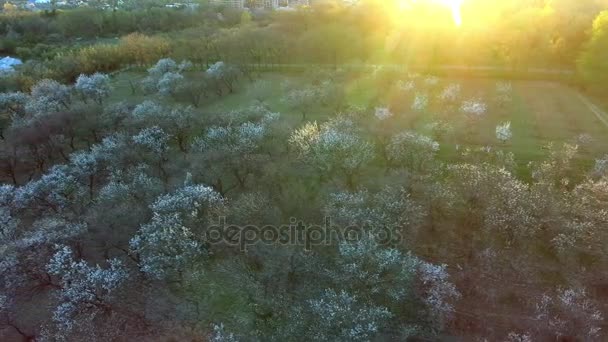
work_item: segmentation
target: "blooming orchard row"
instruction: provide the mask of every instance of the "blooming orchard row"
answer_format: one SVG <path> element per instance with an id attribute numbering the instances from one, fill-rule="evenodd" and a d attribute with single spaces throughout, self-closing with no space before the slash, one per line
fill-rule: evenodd
<path id="1" fill-rule="evenodd" d="M 586 175 L 571 167 L 577 151 L 575 146 L 552 147 L 547 160 L 530 164 L 531 182 L 517 178 L 513 155 L 497 149 L 466 149 L 455 162 L 445 163 L 436 158 L 442 147 L 435 138 L 409 129 L 372 134 L 398 116 L 388 108 L 342 110 L 322 122 L 305 122 L 294 125 L 272 109 L 262 91 L 256 93 L 256 103 L 240 110 L 214 115 L 196 110 L 196 104 L 170 106 L 148 99 L 136 105 L 106 102 L 111 91 L 107 75 L 80 76 L 74 88 L 45 79 L 27 93 L 0 94 L 1 109 L 12 116 L 6 126 L 1 168 L 3 178 L 14 183 L 0 186 L 0 314 L 7 325 L 23 333 L 20 319 L 33 292 L 50 305 L 38 318 L 38 328 L 26 333 L 51 340 L 110 340 L 127 335 L 147 339 L 195 330 L 202 324 L 205 338 L 217 341 L 256 340 L 294 340 L 306 335 L 318 340 L 364 341 L 380 338 L 436 337 L 454 319 L 486 319 L 493 312 L 460 314 L 472 302 L 499 312 L 502 296 L 514 295 L 509 283 L 542 282 L 547 269 L 565 278 L 562 284 L 542 284 L 520 293 L 510 310 L 533 317 L 532 324 L 519 324 L 488 333 L 497 339 L 520 340 L 570 335 L 584 340 L 601 338 L 602 309 L 584 289 L 590 275 L 579 267 L 577 257 L 605 261 L 604 247 L 608 237 L 602 229 L 608 222 L 607 162 L 603 159 Z M 255 245 L 245 253 L 205 239 L 210 227 L 224 221 L 245 232 L 248 226 L 280 225 L 293 219 L 317 224 L 330 217 L 334 229 L 357 226 L 363 233 L 360 238 L 306 251 L 296 243 Z M 313 102 L 332 110 L 344 107 L 343 97 L 319 95 L 336 91 L 340 76 L 316 73 L 316 87 L 291 87 L 283 103 L 300 110 L 304 120 Z M 151 94 L 179 97 L 181 84 L 195 81 L 191 64 L 162 60 L 149 70 L 143 86 Z M 460 85 L 448 85 L 436 97 L 472 119 L 484 115 L 489 108 L 479 100 L 463 99 Z M 233 66 L 219 61 L 203 73 L 219 96 L 232 91 L 242 74 Z M 402 91 L 413 93 L 411 110 L 424 111 L 433 99 L 424 89 L 439 88 L 439 79 L 411 77 L 398 84 Z M 509 122 L 496 127 L 497 140 L 506 142 L 512 138 Z M 497 91 L 506 97 L 512 89 L 502 83 Z M 439 123 L 432 124 L 433 131 L 447 130 Z M 593 264 L 588 265 L 600 274 L 605 271 Z"/>

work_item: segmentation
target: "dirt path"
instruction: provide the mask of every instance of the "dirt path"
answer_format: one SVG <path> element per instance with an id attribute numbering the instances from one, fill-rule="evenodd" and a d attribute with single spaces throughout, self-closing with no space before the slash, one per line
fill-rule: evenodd
<path id="1" fill-rule="evenodd" d="M 608 127 L 608 113 L 607 113 L 602 110 L 588 99 L 586 97 L 579 93 L 578 96 L 581 101 L 586 105 L 591 112 L 593 112 L 596 117 L 607 127 Z"/>

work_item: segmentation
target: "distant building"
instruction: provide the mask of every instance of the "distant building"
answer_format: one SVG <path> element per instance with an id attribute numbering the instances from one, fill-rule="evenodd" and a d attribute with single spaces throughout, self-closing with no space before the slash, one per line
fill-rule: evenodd
<path id="1" fill-rule="evenodd" d="M 194 10 L 200 7 L 201 6 L 197 3 L 185 2 L 175 2 L 177 3 L 166 4 L 165 6 L 166 8 L 183 9 L 189 9 Z"/>
<path id="2" fill-rule="evenodd" d="M 224 5 L 238 9 L 251 8 L 279 9 L 286 6 L 293 7 L 305 5 L 309 5 L 310 1 L 308 0 L 211 0 L 211 3 L 219 5 Z"/>
<path id="3" fill-rule="evenodd" d="M 275 9 L 279 7 L 279 0 L 256 0 L 251 2 L 252 6 L 252 7 L 259 8 Z"/>
<path id="4" fill-rule="evenodd" d="M 245 7 L 245 0 L 211 0 L 212 5 L 213 4 L 220 5 L 224 5 L 235 8 L 240 9 L 246 8 Z"/>
<path id="5" fill-rule="evenodd" d="M 306 6 L 310 6 L 310 0 L 288 0 L 287 2 L 289 7 Z"/>

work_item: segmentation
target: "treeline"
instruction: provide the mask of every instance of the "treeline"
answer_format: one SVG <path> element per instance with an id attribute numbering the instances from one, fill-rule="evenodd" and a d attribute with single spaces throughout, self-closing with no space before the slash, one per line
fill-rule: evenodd
<path id="1" fill-rule="evenodd" d="M 170 53 L 170 46 L 166 39 L 134 33 L 124 37 L 116 44 L 100 44 L 79 49 L 61 54 L 49 61 L 29 61 L 20 68 L 20 72 L 2 78 L 0 87 L 6 90 L 29 90 L 37 81 L 47 78 L 67 82 L 73 82 L 81 74 L 90 74 L 101 71 L 105 72 L 116 71 L 128 65 L 147 65 Z"/>
<path id="2" fill-rule="evenodd" d="M 586 45 L 578 61 L 578 66 L 581 76 L 585 83 L 592 91 L 600 93 L 600 95 L 606 95 L 608 87 L 605 86 L 608 82 L 608 11 L 603 11 L 596 19 L 593 24 L 593 28 L 590 41 Z"/>
<path id="3" fill-rule="evenodd" d="M 135 10 L 105 10 L 93 8 L 80 8 L 50 12 L 6 12 L 0 15 L 0 53 L 12 55 L 27 59 L 33 58 L 42 59 L 52 58 L 60 48 L 65 48 L 66 41 L 70 44 L 76 44 L 82 41 L 93 41 L 99 38 L 110 38 L 126 35 L 133 32 L 146 33 L 166 32 L 195 26 L 208 25 L 212 26 L 231 25 L 238 22 L 241 14 L 228 8 L 215 9 L 222 14 L 221 21 L 215 12 L 204 6 L 197 9 L 178 9 L 159 7 L 146 8 Z"/>
<path id="4" fill-rule="evenodd" d="M 125 37 L 118 43 L 102 43 L 55 54 L 45 63 L 33 62 L 24 68 L 24 76 L 30 79 L 53 78 L 63 82 L 73 82 L 80 73 L 111 72 L 133 64 L 149 66 L 161 57 L 171 57 L 177 60 L 186 59 L 206 67 L 220 60 L 240 65 L 242 69 L 275 65 L 324 64 L 334 66 L 346 64 L 392 64 L 432 69 L 438 66 L 452 65 L 466 67 L 486 66 L 519 72 L 533 68 L 551 71 L 577 70 L 581 80 L 596 88 L 602 84 L 602 75 L 608 74 L 608 67 L 604 53 L 608 44 L 605 38 L 606 24 L 599 12 L 608 6 L 605 0 L 590 1 L 583 4 L 570 0 L 529 2 L 519 1 L 489 6 L 477 1 L 466 2 L 462 8 L 463 23 L 460 28 L 455 25 L 448 9 L 416 7 L 405 10 L 393 8 L 385 2 L 366 0 L 355 6 L 329 1 L 296 11 L 280 11 L 270 14 L 242 14 L 229 9 L 203 6 L 199 11 L 180 11 L 163 9 L 106 12 L 94 10 L 78 10 L 61 13 L 52 21 L 57 25 L 64 23 L 62 37 L 72 34 L 95 36 L 114 36 L 134 30 L 140 33 L 163 31 L 152 38 L 133 39 L 132 35 Z M 17 81 L 22 90 L 28 90 L 32 82 Z M 40 32 L 30 28 L 17 34 Z M 132 50 L 156 51 L 151 54 L 141 51 L 133 55 Z M 33 56 L 41 51 L 30 51 Z"/>

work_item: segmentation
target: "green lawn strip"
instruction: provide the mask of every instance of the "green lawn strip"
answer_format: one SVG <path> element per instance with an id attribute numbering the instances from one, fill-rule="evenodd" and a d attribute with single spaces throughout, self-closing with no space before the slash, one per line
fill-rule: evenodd
<path id="1" fill-rule="evenodd" d="M 510 108 L 510 112 L 511 128 L 514 136 L 508 144 L 507 148 L 510 152 L 514 153 L 517 164 L 517 170 L 518 174 L 525 177 L 529 177 L 529 170 L 527 167 L 530 162 L 541 160 L 546 157 L 547 151 L 544 147 L 548 142 L 542 139 L 543 123 L 536 120 L 535 113 L 531 110 L 529 102 L 525 99 L 523 94 L 518 89 L 513 92 L 513 102 Z"/>
<path id="2" fill-rule="evenodd" d="M 400 109 L 395 115 L 396 130 L 413 129 L 425 134 L 429 134 L 428 124 L 441 119 L 450 122 L 455 130 L 452 135 L 441 139 L 440 159 L 449 161 L 457 157 L 462 148 L 491 146 L 513 152 L 520 168 L 524 169 L 530 161 L 542 160 L 548 152 L 544 147 L 549 143 L 576 142 L 577 136 L 586 133 L 593 137 L 593 143 L 581 147 L 583 163 L 588 167 L 594 159 L 608 152 L 608 141 L 605 128 L 575 95 L 574 90 L 556 83 L 532 81 L 514 81 L 513 102 L 505 108 L 498 108 L 492 102 L 496 80 L 478 79 L 441 79 L 439 87 L 443 88 L 451 83 L 460 83 L 463 89 L 461 99 L 481 98 L 489 104 L 487 115 L 472 124 L 456 107 L 450 113 L 440 110 L 440 103 L 432 96 L 428 110 L 422 113 L 415 112 L 409 107 L 414 94 L 400 93 L 397 88 L 382 92 L 376 88 L 373 77 L 363 76 L 347 79 L 343 86 L 346 104 L 367 108 L 398 100 Z M 286 94 L 284 83 L 289 82 L 302 87 L 311 86 L 310 81 L 301 75 L 288 75 L 277 73 L 262 73 L 260 78 L 271 84 L 271 95 L 266 102 L 271 111 L 280 112 L 291 128 L 302 125 L 301 113 L 291 108 L 284 100 Z M 145 77 L 145 73 L 128 71 L 116 75 L 113 79 L 114 91 L 109 101 L 124 101 L 134 105 L 150 99 L 166 105 L 175 105 L 171 98 L 144 95 L 139 87 L 140 81 Z M 235 92 L 219 97 L 213 95 L 206 99 L 199 109 L 202 115 L 216 114 L 248 107 L 256 101 L 248 90 L 254 83 L 244 79 L 237 85 Z M 509 143 L 502 145 L 496 140 L 495 131 L 496 125 L 510 120 L 514 138 Z M 332 109 L 319 104 L 313 106 L 307 115 L 307 120 L 323 122 L 333 115 Z M 131 88 L 131 83 L 138 87 L 133 95 Z M 369 115 L 370 120 L 375 120 L 374 115 Z"/>

